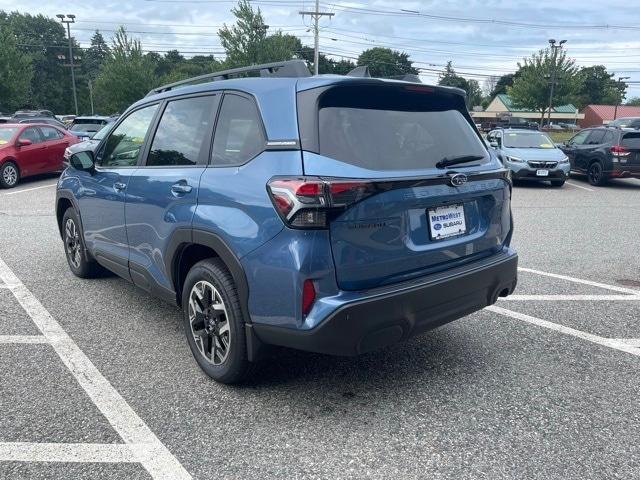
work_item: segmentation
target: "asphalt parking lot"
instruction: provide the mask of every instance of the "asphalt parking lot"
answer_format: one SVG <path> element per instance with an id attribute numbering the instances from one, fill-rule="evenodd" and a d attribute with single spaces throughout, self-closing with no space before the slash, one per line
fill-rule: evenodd
<path id="1" fill-rule="evenodd" d="M 513 242 L 520 255 L 520 282 L 514 297 L 406 343 L 356 358 L 340 358 L 282 350 L 262 364 L 252 385 L 232 388 L 211 382 L 196 366 L 184 337 L 179 310 L 156 300 L 117 277 L 83 281 L 73 276 L 67 267 L 53 212 L 56 178 L 51 176 L 24 182 L 14 190 L 0 190 L 0 479 L 71 478 L 75 479 L 138 478 L 406 478 L 621 479 L 640 478 L 640 259 L 638 254 L 640 225 L 640 180 L 618 180 L 598 189 L 575 177 L 561 189 L 532 184 L 516 185 L 512 201 L 516 231 Z"/>

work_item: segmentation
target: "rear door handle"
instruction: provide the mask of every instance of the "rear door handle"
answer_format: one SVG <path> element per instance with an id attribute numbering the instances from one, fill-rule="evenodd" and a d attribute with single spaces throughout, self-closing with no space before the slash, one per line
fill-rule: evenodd
<path id="1" fill-rule="evenodd" d="M 126 188 L 126 184 L 121 182 L 115 182 L 113 186 L 116 191 L 121 191 L 125 189 Z"/>
<path id="2" fill-rule="evenodd" d="M 172 184 L 171 191 L 176 194 L 181 194 L 188 193 L 192 191 L 192 186 L 182 183 L 177 183 L 173 185 Z"/>

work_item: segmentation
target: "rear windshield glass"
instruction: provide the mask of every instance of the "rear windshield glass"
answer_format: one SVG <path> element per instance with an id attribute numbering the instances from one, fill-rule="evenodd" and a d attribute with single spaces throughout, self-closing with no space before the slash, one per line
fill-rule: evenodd
<path id="1" fill-rule="evenodd" d="M 539 133 L 513 133 L 505 132 L 503 141 L 505 147 L 512 148 L 538 148 L 551 149 L 555 148 L 554 144 L 546 135 Z"/>
<path id="2" fill-rule="evenodd" d="M 448 99 L 428 89 L 419 93 L 399 92 L 397 88 L 342 88 L 321 100 L 319 114 L 319 154 L 363 168 L 374 170 L 398 170 L 431 168 L 442 159 L 466 155 L 484 156 L 485 160 L 473 162 L 483 163 L 489 160 L 487 152 L 479 138 L 462 113 L 454 108 L 459 100 L 452 96 Z"/>
<path id="3" fill-rule="evenodd" d="M 622 141 L 622 146 L 629 149 L 640 149 L 640 132 L 638 133 L 629 133 L 624 135 Z"/>
<path id="4" fill-rule="evenodd" d="M 106 124 L 107 123 L 103 121 L 100 123 L 82 123 L 74 124 L 71 126 L 71 130 L 78 131 L 96 131 L 101 130 L 102 126 Z"/>
<path id="5" fill-rule="evenodd" d="M 2 145 L 7 144 L 12 137 L 16 130 L 16 128 L 8 127 L 3 127 L 5 128 L 0 128 L 0 145 Z"/>

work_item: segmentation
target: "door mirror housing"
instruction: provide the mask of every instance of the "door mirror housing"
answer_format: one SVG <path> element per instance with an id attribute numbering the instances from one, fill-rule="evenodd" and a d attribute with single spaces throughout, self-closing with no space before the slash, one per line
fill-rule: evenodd
<path id="1" fill-rule="evenodd" d="M 71 156 L 69 162 L 72 167 L 78 170 L 83 171 L 91 172 L 95 169 L 95 165 L 94 156 L 92 151 L 82 151 L 76 153 Z"/>
<path id="2" fill-rule="evenodd" d="M 32 145 L 33 142 L 31 140 L 27 139 L 18 139 L 17 144 L 18 147 L 28 146 Z"/>

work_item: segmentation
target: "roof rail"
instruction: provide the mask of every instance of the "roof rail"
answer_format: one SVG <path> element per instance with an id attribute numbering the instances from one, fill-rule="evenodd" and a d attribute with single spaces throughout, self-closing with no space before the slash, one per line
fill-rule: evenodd
<path id="1" fill-rule="evenodd" d="M 229 79 L 232 76 L 252 72 L 259 72 L 261 77 L 287 77 L 292 78 L 307 77 L 311 75 L 307 66 L 304 60 L 289 60 L 291 61 L 275 62 L 271 63 L 254 65 L 205 74 L 152 89 L 146 96 L 148 96 L 172 90 L 177 87 L 190 85 L 206 81 L 216 81 Z"/>
<path id="2" fill-rule="evenodd" d="M 358 66 L 347 73 L 346 76 L 353 77 L 365 77 L 367 78 L 371 77 L 368 66 Z"/>

